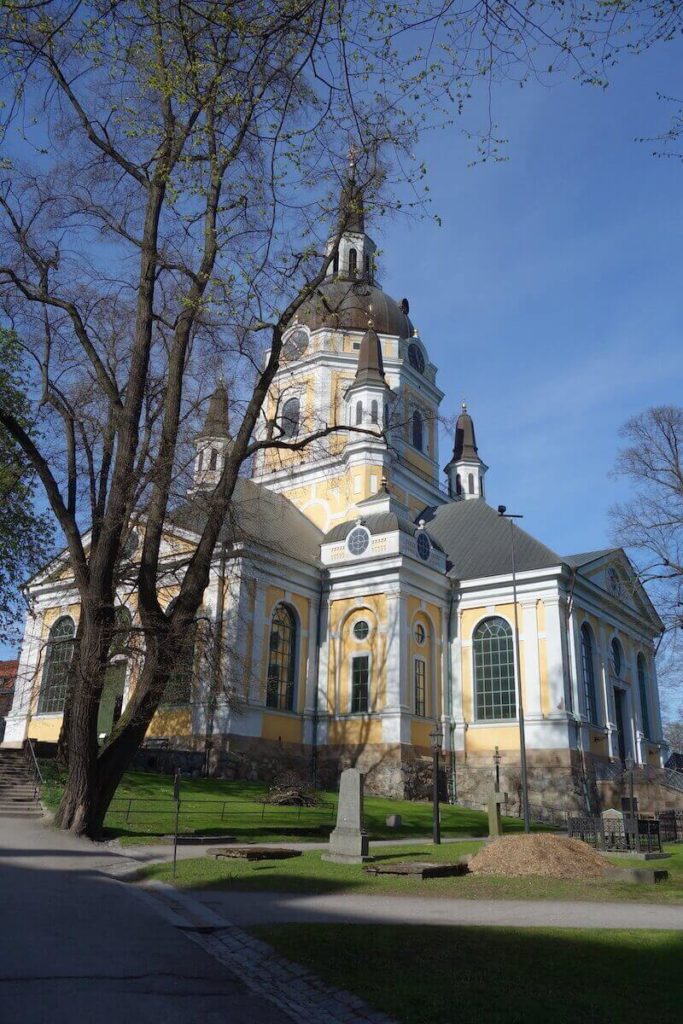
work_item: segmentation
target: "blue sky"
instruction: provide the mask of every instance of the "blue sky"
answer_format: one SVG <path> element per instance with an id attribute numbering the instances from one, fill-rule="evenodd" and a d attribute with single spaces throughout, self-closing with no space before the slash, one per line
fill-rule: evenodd
<path id="1" fill-rule="evenodd" d="M 628 485 L 609 476 L 619 444 L 618 429 L 627 418 L 655 404 L 680 403 L 683 395 L 682 296 L 683 162 L 653 158 L 653 144 L 635 141 L 667 128 L 674 109 L 657 99 L 657 91 L 680 96 L 680 46 L 668 45 L 621 63 L 606 91 L 565 80 L 552 88 L 506 85 L 494 91 L 494 115 L 507 142 L 506 162 L 467 167 L 475 151 L 456 128 L 426 137 L 418 154 L 427 161 L 434 208 L 444 223 L 392 221 L 376 237 L 383 250 L 381 282 L 390 294 L 410 299 L 411 316 L 439 370 L 438 383 L 445 392 L 444 411 L 455 413 L 464 397 L 474 418 L 480 453 L 489 466 L 487 499 L 525 515 L 523 526 L 561 554 L 598 548 L 611 544 L 608 508 L 628 491 Z M 447 438 L 441 438 L 441 463 L 447 462 Z M 476 105 L 467 120 L 476 124 Z"/>

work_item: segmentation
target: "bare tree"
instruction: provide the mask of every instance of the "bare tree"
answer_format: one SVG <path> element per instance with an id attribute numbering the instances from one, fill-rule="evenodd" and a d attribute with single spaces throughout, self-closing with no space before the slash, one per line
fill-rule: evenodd
<path id="1" fill-rule="evenodd" d="M 620 432 L 625 444 L 619 454 L 615 468 L 618 475 L 628 478 L 635 485 L 632 499 L 613 507 L 611 513 L 618 542 L 632 551 L 640 579 L 657 599 L 657 605 L 667 628 L 659 659 L 659 676 L 664 689 L 673 698 L 680 693 L 683 619 L 683 407 L 662 406 L 652 408 L 628 421 Z"/>
<path id="2" fill-rule="evenodd" d="M 336 424 L 315 424 L 306 438 L 286 439 L 274 419 L 262 430 L 268 392 L 279 366 L 283 331 L 323 278 L 336 244 L 324 251 L 318 226 L 329 221 L 345 170 L 349 142 L 356 144 L 350 199 L 333 222 L 338 240 L 361 197 L 367 208 L 391 209 L 392 183 L 411 181 L 416 204 L 424 168 L 406 172 L 420 128 L 444 123 L 461 107 L 476 76 L 539 74 L 545 47 L 586 77 L 597 61 L 582 18 L 589 5 L 476 3 L 462 7 L 445 0 L 361 0 L 281 0 L 271 3 L 176 0 L 28 0 L 4 5 L 1 16 L 7 102 L 1 131 L 7 153 L 0 193 L 2 252 L 0 275 L 5 316 L 24 346 L 33 371 L 29 394 L 37 410 L 37 433 L 27 429 L 8 408 L 0 406 L 0 422 L 35 470 L 65 541 L 81 604 L 66 721 L 69 775 L 56 823 L 62 827 L 95 836 L 123 772 L 142 740 L 202 602 L 214 550 L 240 472 L 261 446 L 297 451 L 338 428 Z M 205 526 L 184 572 L 173 611 L 163 611 L 159 593 L 160 555 L 165 522 L 188 465 L 188 436 L 210 372 L 222 367 L 233 379 L 234 439 L 219 482 L 206 504 Z M 115 625 L 115 596 L 128 538 L 135 527 L 143 538 L 135 580 L 145 653 L 132 697 L 103 749 L 97 750 L 96 722 Z M 622 20 L 610 10 L 592 38 L 600 39 Z"/>

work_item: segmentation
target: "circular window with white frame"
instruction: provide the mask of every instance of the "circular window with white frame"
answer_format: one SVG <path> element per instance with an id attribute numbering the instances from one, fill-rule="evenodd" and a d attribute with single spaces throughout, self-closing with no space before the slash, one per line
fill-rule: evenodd
<path id="1" fill-rule="evenodd" d="M 366 640 L 370 631 L 369 623 L 365 620 L 358 620 L 353 627 L 353 635 L 357 641 L 362 641 Z"/>
<path id="2" fill-rule="evenodd" d="M 358 526 L 352 530 L 347 539 L 347 547 L 349 552 L 355 556 L 360 556 L 365 553 L 369 546 L 370 540 L 370 535 L 368 529 Z"/>
<path id="3" fill-rule="evenodd" d="M 426 637 L 426 631 L 424 626 L 422 623 L 418 622 L 415 627 L 414 634 L 415 640 L 418 645 L 421 646 L 424 644 Z"/>
<path id="4" fill-rule="evenodd" d="M 421 532 L 417 536 L 416 543 L 418 555 L 423 561 L 428 561 L 431 553 L 431 546 L 427 533 Z"/>

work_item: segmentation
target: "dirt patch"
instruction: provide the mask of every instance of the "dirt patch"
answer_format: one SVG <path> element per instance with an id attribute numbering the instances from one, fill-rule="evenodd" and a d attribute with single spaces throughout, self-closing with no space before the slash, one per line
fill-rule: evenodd
<path id="1" fill-rule="evenodd" d="M 473 857 L 469 864 L 470 871 L 476 874 L 514 877 L 539 876 L 566 879 L 598 878 L 603 875 L 608 863 L 589 846 L 581 841 L 547 834 L 503 837 L 486 846 Z"/>

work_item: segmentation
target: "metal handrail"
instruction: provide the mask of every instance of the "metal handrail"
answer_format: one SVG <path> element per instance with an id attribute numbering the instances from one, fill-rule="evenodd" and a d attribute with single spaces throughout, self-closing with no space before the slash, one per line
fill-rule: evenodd
<path id="1" fill-rule="evenodd" d="M 33 783 L 34 789 L 33 796 L 35 800 L 40 795 L 40 787 L 45 783 L 37 760 L 31 739 L 27 738 L 24 745 L 25 760 L 30 771 L 33 777 Z"/>

